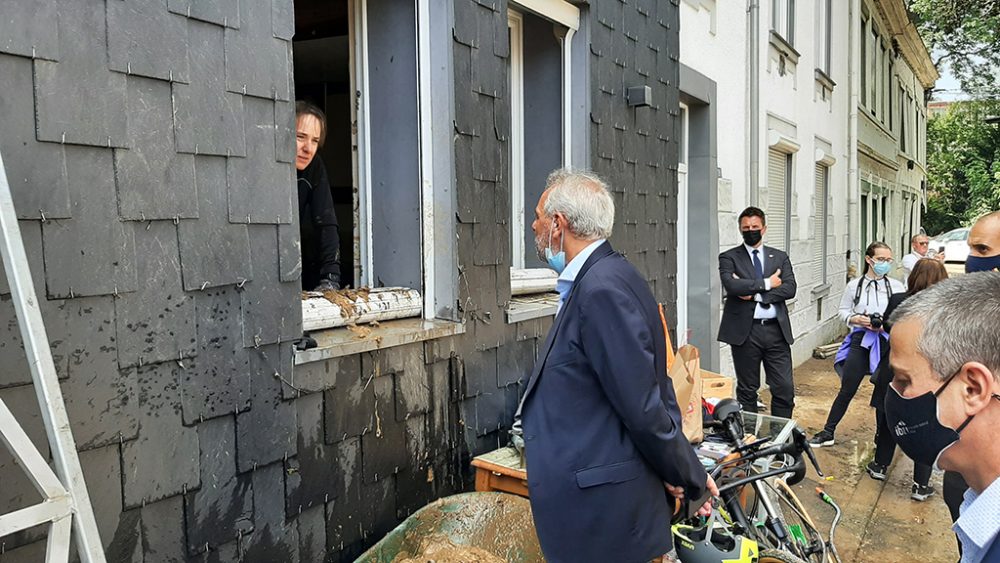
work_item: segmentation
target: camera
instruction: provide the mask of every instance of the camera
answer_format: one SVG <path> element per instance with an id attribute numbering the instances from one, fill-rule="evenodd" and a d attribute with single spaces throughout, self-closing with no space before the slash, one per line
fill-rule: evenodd
<path id="1" fill-rule="evenodd" d="M 883 327 L 884 322 L 883 318 L 881 314 L 876 312 L 869 315 L 870 324 L 873 329 L 877 330 Z"/>

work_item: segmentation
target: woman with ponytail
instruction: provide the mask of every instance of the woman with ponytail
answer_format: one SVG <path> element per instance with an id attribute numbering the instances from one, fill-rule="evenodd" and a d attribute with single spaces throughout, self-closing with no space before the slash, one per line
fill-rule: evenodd
<path id="1" fill-rule="evenodd" d="M 874 373 L 881 361 L 883 353 L 889 349 L 882 344 L 889 338 L 884 328 L 882 316 L 893 294 L 905 292 L 904 285 L 897 280 L 889 278 L 888 274 L 892 267 L 892 252 L 889 246 L 881 242 L 872 242 L 866 250 L 864 270 L 862 276 L 849 282 L 844 291 L 839 311 L 840 318 L 851 328 L 835 358 L 835 368 L 841 377 L 840 389 L 831 407 L 824 429 L 815 435 L 809 442 L 814 447 L 833 446 L 835 431 L 865 376 Z"/>

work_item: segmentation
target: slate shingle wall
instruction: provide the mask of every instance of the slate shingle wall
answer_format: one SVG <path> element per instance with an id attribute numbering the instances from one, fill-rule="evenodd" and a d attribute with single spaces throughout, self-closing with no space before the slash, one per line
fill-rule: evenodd
<path id="1" fill-rule="evenodd" d="M 299 333 L 298 267 L 291 185 L 291 4 L 286 0 L 20 0 L 5 9 L 0 34 L 0 139 L 39 296 L 46 295 L 43 311 L 104 541 L 114 561 L 350 561 L 402 519 L 435 498 L 471 488 L 470 457 L 502 444 L 550 318 L 508 325 L 510 216 L 507 3 L 503 0 L 453 0 L 454 135 L 459 311 L 467 326 L 464 335 L 293 367 L 288 342 Z M 676 198 L 677 0 L 597 0 L 581 6 L 591 28 L 591 166 L 612 183 L 618 208 L 614 244 L 648 275 L 660 301 L 673 300 Z M 45 455 L 48 451 L 4 279 L 0 278 L 0 393 Z M 0 451 L 0 511 L 32 503 L 27 481 Z M 0 562 L 29 561 L 44 549 L 44 531 L 34 530 L 5 539 Z M 644 83 L 654 88 L 654 108 L 628 109 L 623 88 Z"/>

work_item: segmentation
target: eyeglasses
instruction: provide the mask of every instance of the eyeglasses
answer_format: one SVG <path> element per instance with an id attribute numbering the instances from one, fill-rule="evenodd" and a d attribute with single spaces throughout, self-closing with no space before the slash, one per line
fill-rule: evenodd
<path id="1" fill-rule="evenodd" d="M 919 240 L 916 244 L 919 246 L 928 246 L 929 242 L 927 241 L 919 242 Z"/>
<path id="2" fill-rule="evenodd" d="M 873 258 L 873 261 L 877 263 L 891 264 L 893 262 L 893 258 Z"/>

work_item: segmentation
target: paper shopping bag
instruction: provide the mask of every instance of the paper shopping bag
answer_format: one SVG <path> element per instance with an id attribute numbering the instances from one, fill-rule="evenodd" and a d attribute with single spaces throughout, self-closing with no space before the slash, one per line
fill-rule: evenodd
<path id="1" fill-rule="evenodd" d="M 703 438 L 702 403 L 702 390 L 700 364 L 700 354 L 696 346 L 686 345 L 677 350 L 675 360 L 668 371 L 681 413 L 683 434 L 693 443 L 700 442 Z"/>

